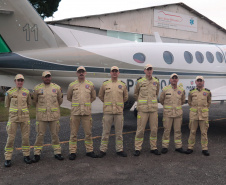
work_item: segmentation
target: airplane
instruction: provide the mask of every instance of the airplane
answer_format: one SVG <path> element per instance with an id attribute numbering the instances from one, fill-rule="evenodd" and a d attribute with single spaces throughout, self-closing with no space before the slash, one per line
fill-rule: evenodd
<path id="1" fill-rule="evenodd" d="M 1 0 L 0 5 L 0 85 L 10 87 L 14 86 L 14 76 L 19 73 L 25 75 L 25 87 L 32 90 L 36 84 L 41 83 L 41 75 L 44 70 L 52 71 L 53 81 L 61 86 L 65 93 L 70 82 L 76 80 L 76 68 L 81 65 L 87 68 L 87 78 L 94 83 L 97 91 L 105 80 L 110 78 L 110 68 L 113 66 L 118 66 L 120 70 L 120 79 L 127 84 L 128 89 L 131 102 L 133 102 L 133 95 L 136 79 L 144 75 L 144 66 L 149 63 L 153 65 L 154 70 L 153 75 L 159 78 L 161 89 L 165 86 L 169 84 L 169 76 L 173 73 L 177 73 L 180 79 L 178 83 L 182 83 L 187 95 L 191 88 L 195 88 L 195 76 L 202 75 L 205 79 L 205 86 L 212 91 L 212 100 L 222 101 L 226 100 L 226 45 L 165 43 L 161 42 L 161 38 L 156 33 L 156 43 L 151 43 L 147 42 L 143 43 L 124 40 L 56 26 L 46 24 L 27 0 Z"/>

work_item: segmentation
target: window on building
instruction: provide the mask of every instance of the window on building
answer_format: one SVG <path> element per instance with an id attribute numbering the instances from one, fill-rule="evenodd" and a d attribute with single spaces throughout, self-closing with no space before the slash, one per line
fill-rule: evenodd
<path id="1" fill-rule="evenodd" d="M 132 41 L 137 42 L 143 42 L 143 35 L 141 34 L 131 33 L 127 32 L 123 32 L 115 31 L 107 30 L 107 36 L 108 36 L 121 39 Z"/>
<path id="2" fill-rule="evenodd" d="M 214 61 L 214 57 L 212 53 L 208 51 L 207 50 L 206 55 L 208 62 L 213 63 Z"/>
<path id="3" fill-rule="evenodd" d="M 219 63 L 222 63 L 223 61 L 223 56 L 220 52 L 216 52 L 216 57 Z"/>
<path id="4" fill-rule="evenodd" d="M 198 51 L 196 51 L 195 56 L 196 56 L 196 60 L 200 63 L 203 63 L 204 59 L 204 57 L 202 53 Z"/>
<path id="5" fill-rule="evenodd" d="M 184 52 L 184 57 L 187 63 L 191 64 L 193 61 L 193 57 L 191 53 L 187 51 Z"/>
<path id="6" fill-rule="evenodd" d="M 168 64 L 172 64 L 174 60 L 174 58 L 171 52 L 167 51 L 166 50 L 163 54 L 163 57 L 166 63 Z"/>

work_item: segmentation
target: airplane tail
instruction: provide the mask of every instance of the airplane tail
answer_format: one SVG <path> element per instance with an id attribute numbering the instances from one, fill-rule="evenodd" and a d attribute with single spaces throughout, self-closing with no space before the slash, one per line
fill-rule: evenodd
<path id="1" fill-rule="evenodd" d="M 30 3 L 26 0 L 1 0 L 0 3 L 0 53 L 6 53 L 12 51 L 12 52 L 29 50 L 38 49 L 53 48 L 57 48 L 59 43 L 54 34 L 51 30 L 37 13 Z"/>

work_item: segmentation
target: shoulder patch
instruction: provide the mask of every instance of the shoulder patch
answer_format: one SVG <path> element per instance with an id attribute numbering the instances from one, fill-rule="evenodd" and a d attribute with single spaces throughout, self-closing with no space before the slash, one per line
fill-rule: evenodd
<path id="1" fill-rule="evenodd" d="M 79 82 L 76 80 L 75 81 L 70 83 L 69 86 L 70 87 L 75 84 Z"/>
<path id="2" fill-rule="evenodd" d="M 92 86 L 94 86 L 94 85 L 91 81 L 87 80 L 85 80 L 86 82 L 87 83 Z"/>
<path id="3" fill-rule="evenodd" d="M 154 81 L 159 82 L 159 79 L 157 77 L 153 77 Z"/>
<path id="4" fill-rule="evenodd" d="M 140 78 L 137 78 L 137 81 L 141 79 L 142 79 L 142 77 L 138 77 Z"/>
<path id="5" fill-rule="evenodd" d="M 12 94 L 13 92 L 17 91 L 17 88 L 15 87 L 10 89 L 6 92 L 9 94 Z"/>
<path id="6" fill-rule="evenodd" d="M 121 80 L 122 83 L 127 84 L 125 82 Z"/>

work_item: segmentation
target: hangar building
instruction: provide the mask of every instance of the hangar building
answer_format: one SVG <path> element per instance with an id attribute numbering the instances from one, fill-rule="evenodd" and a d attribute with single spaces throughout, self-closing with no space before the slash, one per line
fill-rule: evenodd
<path id="1" fill-rule="evenodd" d="M 97 15 L 71 18 L 55 21 L 46 22 L 49 24 L 94 33 L 137 42 L 155 42 L 154 32 L 158 32 L 163 42 L 174 43 L 198 43 L 221 44 L 226 44 L 226 31 L 225 29 L 190 7 L 183 3 L 175 3 L 171 4 L 167 4 L 157 5 L 149 7 L 137 9 L 118 12 Z"/>

